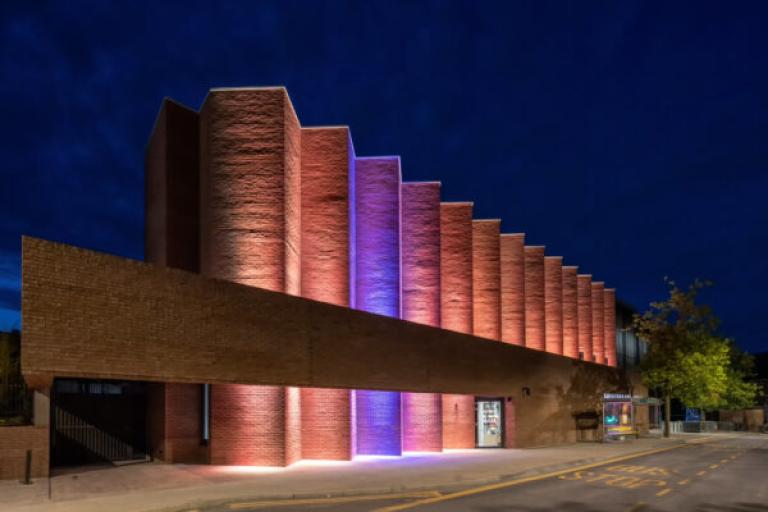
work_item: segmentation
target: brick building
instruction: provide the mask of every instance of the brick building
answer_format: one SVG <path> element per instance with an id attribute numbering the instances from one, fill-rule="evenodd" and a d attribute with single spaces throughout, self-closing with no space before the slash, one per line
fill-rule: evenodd
<path id="1" fill-rule="evenodd" d="M 150 138 L 146 158 L 146 263 L 140 263 L 33 239 L 23 240 L 23 370 L 28 382 L 53 401 L 52 430 L 59 429 L 58 407 L 81 400 L 85 390 L 123 389 L 119 382 L 141 382 L 144 452 L 165 461 L 241 465 L 287 465 L 301 459 L 345 460 L 363 454 L 399 455 L 404 451 L 440 451 L 447 448 L 537 446 L 575 440 L 574 414 L 596 409 L 601 393 L 626 389 L 626 376 L 616 368 L 615 291 L 537 246 L 525 246 L 525 235 L 503 233 L 500 220 L 473 219 L 473 203 L 441 202 L 439 182 L 403 182 L 399 156 L 357 156 L 348 127 L 303 127 L 284 88 L 211 89 L 199 112 L 165 99 Z M 99 418 L 79 419 L 98 428 Z"/>

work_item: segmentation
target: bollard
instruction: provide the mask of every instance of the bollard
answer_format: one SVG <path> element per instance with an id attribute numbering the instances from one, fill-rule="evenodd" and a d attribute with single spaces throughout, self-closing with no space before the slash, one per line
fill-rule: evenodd
<path id="1" fill-rule="evenodd" d="M 32 453 L 31 449 L 26 451 L 26 456 L 25 475 L 23 483 L 25 485 L 31 485 L 31 475 Z"/>

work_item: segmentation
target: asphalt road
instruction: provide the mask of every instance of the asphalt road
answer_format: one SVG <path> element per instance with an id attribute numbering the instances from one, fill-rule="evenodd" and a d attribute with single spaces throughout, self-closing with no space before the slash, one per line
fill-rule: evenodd
<path id="1" fill-rule="evenodd" d="M 257 511 L 272 510 L 284 512 L 309 511 L 336 511 L 340 512 L 365 511 L 394 512 L 405 510 L 419 512 L 443 511 L 514 512 L 570 511 L 579 512 L 658 512 L 714 511 L 745 512 L 768 511 L 768 435 L 715 438 L 712 442 L 695 444 L 616 462 L 582 468 L 550 476 L 515 480 L 445 493 L 434 491 L 398 495 L 316 499 L 299 501 L 235 502 L 204 509 L 208 512 Z"/>

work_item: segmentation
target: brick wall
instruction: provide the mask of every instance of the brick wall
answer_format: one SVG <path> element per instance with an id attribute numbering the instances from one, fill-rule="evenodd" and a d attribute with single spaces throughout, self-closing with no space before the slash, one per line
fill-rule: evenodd
<path id="1" fill-rule="evenodd" d="M 500 252 L 499 248 L 500 238 L 500 220 L 474 220 L 472 224 L 472 296 L 473 318 L 473 335 L 496 340 L 500 339 Z"/>
<path id="2" fill-rule="evenodd" d="M 587 274 L 579 274 L 577 277 L 577 301 L 579 352 L 582 354 L 585 361 L 593 361 L 593 330 L 592 321 L 593 323 L 591 292 L 591 286 L 592 276 Z"/>
<path id="3" fill-rule="evenodd" d="M 463 449 L 475 447 L 475 398 L 473 395 L 443 394 L 442 399 L 443 429 L 443 446 L 447 449 Z"/>
<path id="4" fill-rule="evenodd" d="M 501 338 L 503 342 L 524 346 L 525 342 L 525 287 L 524 258 L 524 234 L 502 234 L 500 241 L 500 294 Z"/>
<path id="5" fill-rule="evenodd" d="M 107 378 L 190 383 L 230 383 L 394 390 L 415 392 L 517 397 L 523 387 L 533 387 L 533 398 L 524 401 L 574 409 L 594 407 L 588 395 L 618 390 L 617 370 L 525 348 L 237 284 L 25 237 L 23 243 L 22 307 L 24 320 L 22 369 L 30 384 L 45 385 L 53 375 L 64 377 Z M 524 412 L 518 406 L 518 446 L 537 442 L 541 429 L 525 427 L 544 420 L 533 406 Z M 589 384 L 589 390 L 573 389 L 576 377 Z M 563 423 L 556 428 L 571 428 Z"/>
<path id="6" fill-rule="evenodd" d="M 578 267 L 572 266 L 563 266 L 562 271 L 563 276 L 562 291 L 563 341 L 563 354 L 572 358 L 579 358 L 579 335 L 578 312 L 578 302 L 577 279 Z"/>
<path id="7" fill-rule="evenodd" d="M 401 190 L 401 221 L 402 239 L 401 260 L 402 283 L 401 298 L 403 319 L 433 326 L 440 326 L 440 184 L 435 182 L 403 183 Z M 412 393 L 402 393 L 403 451 L 442 451 L 442 402 L 440 394 Z"/>
<path id="8" fill-rule="evenodd" d="M 210 464 L 236 465 L 281 466 L 286 465 L 285 426 L 285 388 L 276 386 L 220 385 L 212 386 L 211 404 Z"/>
<path id="9" fill-rule="evenodd" d="M 0 479 L 23 479 L 25 474 L 27 449 L 32 451 L 32 458 L 31 477 L 36 478 L 47 477 L 49 468 L 49 426 L 18 426 L 16 427 L 0 427 Z"/>
<path id="10" fill-rule="evenodd" d="M 545 350 L 545 308 L 544 285 L 544 265 L 545 251 L 543 246 L 525 246 L 525 298 L 526 310 L 525 314 L 526 328 L 526 347 L 541 350 Z"/>
<path id="11" fill-rule="evenodd" d="M 557 354 L 563 354 L 563 296 L 562 257 L 550 256 L 545 258 L 544 275 L 545 287 L 544 291 L 545 307 L 545 347 L 546 351 Z"/>

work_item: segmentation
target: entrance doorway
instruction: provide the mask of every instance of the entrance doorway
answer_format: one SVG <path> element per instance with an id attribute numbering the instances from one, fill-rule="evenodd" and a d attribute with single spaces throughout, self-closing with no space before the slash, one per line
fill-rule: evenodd
<path id="1" fill-rule="evenodd" d="M 504 413 L 503 400 L 500 398 L 476 398 L 476 446 L 479 448 L 500 448 L 504 446 Z"/>
<path id="2" fill-rule="evenodd" d="M 145 384 L 140 382 L 107 381 L 76 379 L 56 379 L 53 388 L 51 415 L 51 462 L 53 467 L 72 466 L 96 463 L 117 463 L 147 459 L 146 421 L 146 399 Z"/>

